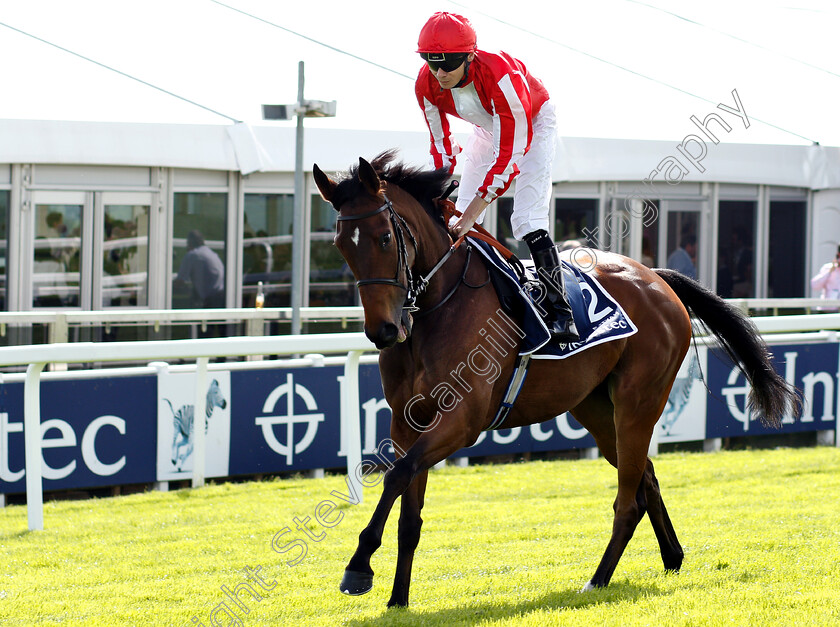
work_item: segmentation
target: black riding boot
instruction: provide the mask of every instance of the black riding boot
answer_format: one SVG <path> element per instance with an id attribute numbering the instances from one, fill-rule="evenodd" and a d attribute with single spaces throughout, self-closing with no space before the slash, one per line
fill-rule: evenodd
<path id="1" fill-rule="evenodd" d="M 538 231 L 524 237 L 530 248 L 540 282 L 546 289 L 547 302 L 543 306 L 547 313 L 546 319 L 553 339 L 563 343 L 570 343 L 580 340 L 566 295 L 565 284 L 557 249 L 545 231 Z"/>

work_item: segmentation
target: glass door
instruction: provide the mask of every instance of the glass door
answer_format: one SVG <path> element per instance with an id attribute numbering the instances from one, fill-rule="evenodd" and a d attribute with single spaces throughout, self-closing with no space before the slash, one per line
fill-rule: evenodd
<path id="1" fill-rule="evenodd" d="M 701 223 L 703 200 L 663 200 L 661 204 L 664 220 L 660 221 L 659 243 L 660 253 L 659 258 L 664 261 L 665 267 L 676 270 L 689 277 L 707 283 L 700 271 L 701 266 L 700 259 L 704 244 Z"/>
<path id="2" fill-rule="evenodd" d="M 807 223 L 807 202 L 803 200 L 769 200 L 769 225 L 768 266 L 767 296 L 771 298 L 800 298 L 806 295 L 805 281 L 806 277 Z"/>
<path id="3" fill-rule="evenodd" d="M 8 279 L 7 274 L 9 266 L 8 259 L 9 214 L 10 198 L 10 192 L 5 190 L 0 189 L 0 311 L 8 311 L 7 294 L 7 289 Z"/>
<path id="4" fill-rule="evenodd" d="M 632 256 L 631 246 L 634 232 L 639 231 L 640 220 L 632 215 L 630 211 L 631 207 L 626 203 L 624 198 L 615 196 L 610 199 L 610 208 L 605 216 L 604 229 L 607 243 L 603 245 L 609 251 L 628 256 Z"/>
<path id="5" fill-rule="evenodd" d="M 293 194 L 247 193 L 244 197 L 244 235 L 242 245 L 243 268 L 242 277 L 242 296 L 241 307 L 255 307 L 261 282 L 264 298 L 263 307 L 290 307 L 292 251 L 292 229 L 294 209 L 294 198 Z"/>
<path id="6" fill-rule="evenodd" d="M 28 239 L 30 271 L 28 300 L 33 308 L 75 308 L 93 310 L 115 307 L 147 307 L 149 302 L 149 277 L 152 192 L 33 191 L 31 235 Z"/>
<path id="7" fill-rule="evenodd" d="M 82 268 L 84 260 L 82 246 L 86 209 L 89 204 L 89 195 L 85 192 L 33 192 L 33 217 L 31 251 L 32 272 L 31 281 L 31 304 L 33 308 L 61 308 L 82 306 Z"/>
<path id="8" fill-rule="evenodd" d="M 724 298 L 754 298 L 756 294 L 755 289 L 755 251 L 757 203 L 752 200 L 719 200 L 719 211 L 718 263 L 717 272 L 717 293 Z"/>
<path id="9" fill-rule="evenodd" d="M 149 242 L 151 195 L 147 193 L 103 192 L 97 195 L 96 218 L 102 217 L 95 243 L 100 250 L 94 253 L 95 301 L 103 308 L 118 307 L 148 307 L 149 297 Z"/>

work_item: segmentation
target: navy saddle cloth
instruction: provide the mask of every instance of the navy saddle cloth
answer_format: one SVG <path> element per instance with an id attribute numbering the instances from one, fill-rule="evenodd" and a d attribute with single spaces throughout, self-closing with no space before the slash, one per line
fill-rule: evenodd
<path id="1" fill-rule="evenodd" d="M 492 246 L 480 240 L 468 238 L 471 245 L 477 249 L 488 263 L 492 279 L 504 311 L 521 322 L 521 329 L 525 334 L 519 351 L 520 355 L 530 354 L 532 358 L 563 359 L 593 346 L 633 335 L 638 330 L 623 309 L 604 289 L 592 275 L 583 272 L 573 264 L 562 261 L 567 296 L 581 341 L 568 344 L 552 342 L 549 331 L 534 304 L 533 296 L 538 295 L 538 291 L 530 289 L 528 283 L 536 284 L 538 280 L 531 261 L 524 263 L 527 277 L 525 285 L 521 284 L 517 274 Z"/>

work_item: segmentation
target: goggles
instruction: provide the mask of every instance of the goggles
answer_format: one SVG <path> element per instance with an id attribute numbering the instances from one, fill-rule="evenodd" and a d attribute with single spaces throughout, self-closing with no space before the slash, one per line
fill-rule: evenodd
<path id="1" fill-rule="evenodd" d="M 469 53 L 420 53 L 422 58 L 425 60 L 432 72 L 436 72 L 440 69 L 448 73 L 457 70 L 467 59 Z"/>

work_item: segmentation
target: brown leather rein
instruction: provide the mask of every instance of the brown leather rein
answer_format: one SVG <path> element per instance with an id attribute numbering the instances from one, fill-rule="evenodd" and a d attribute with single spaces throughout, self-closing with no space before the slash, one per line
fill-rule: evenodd
<path id="1" fill-rule="evenodd" d="M 397 213 L 388 197 L 383 192 L 384 204 L 377 209 L 360 215 L 338 216 L 337 221 L 362 220 L 388 211 L 396 239 L 398 256 L 395 278 L 377 278 L 356 280 L 357 288 L 373 284 L 382 284 L 394 286 L 406 290 L 406 297 L 403 309 L 412 312 L 419 311 L 415 301 L 426 289 L 432 278 L 461 245 L 467 236 L 484 241 L 498 250 L 503 257 L 512 265 L 521 269 L 521 264 L 516 256 L 480 225 L 474 225 L 470 231 L 456 239 L 447 251 L 425 277 L 421 276 L 414 278 L 409 265 L 406 244 L 406 233 L 416 252 L 418 244 L 407 222 Z M 443 216 L 446 226 L 453 216 L 460 216 L 461 212 L 455 208 L 455 203 L 447 198 L 457 186 L 457 181 L 452 181 L 444 194 L 435 201 Z M 406 274 L 406 284 L 399 280 L 400 271 L 404 266 Z M 436 309 L 452 295 L 453 291 L 443 300 L 432 308 Z"/>

